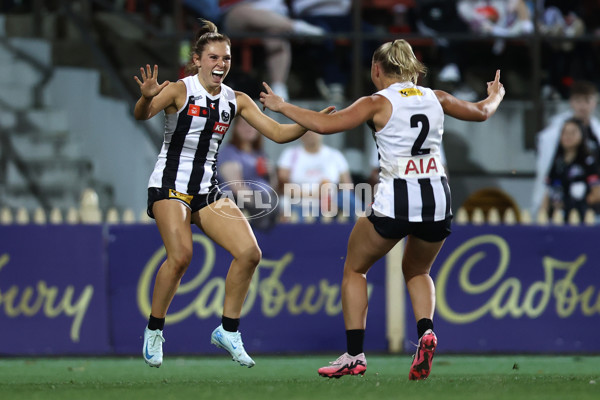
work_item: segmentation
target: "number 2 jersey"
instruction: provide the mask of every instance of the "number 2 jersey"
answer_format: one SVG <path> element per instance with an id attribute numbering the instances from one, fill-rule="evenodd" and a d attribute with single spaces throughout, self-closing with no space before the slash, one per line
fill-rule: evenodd
<path id="1" fill-rule="evenodd" d="M 164 141 L 152 174 L 147 187 L 169 188 L 185 194 L 207 194 L 217 183 L 217 153 L 236 111 L 236 102 L 234 90 L 225 85 L 221 85 L 221 92 L 215 96 L 211 96 L 200 83 L 197 75 L 182 78 L 187 90 L 187 100 L 184 106 L 175 113 L 165 115 L 165 134 Z"/>
<path id="2" fill-rule="evenodd" d="M 440 154 L 440 149 L 443 132 L 444 114 L 442 107 L 432 89 L 414 85 L 411 81 L 394 84 L 376 93 L 387 98 L 392 104 L 392 114 L 386 125 L 379 131 L 373 133 L 377 148 L 380 170 L 378 187 L 372 207 L 374 211 L 391 218 L 413 222 L 426 222 L 439 221 L 451 216 L 451 195 Z"/>

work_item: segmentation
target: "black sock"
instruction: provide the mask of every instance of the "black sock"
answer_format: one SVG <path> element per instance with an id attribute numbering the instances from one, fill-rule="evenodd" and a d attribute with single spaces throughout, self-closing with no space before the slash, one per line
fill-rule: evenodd
<path id="1" fill-rule="evenodd" d="M 423 318 L 417 322 L 418 339 L 419 338 L 429 329 L 433 330 L 433 323 L 431 319 Z"/>
<path id="2" fill-rule="evenodd" d="M 237 332 L 240 323 L 240 319 L 234 319 L 223 316 L 222 317 L 222 325 L 224 329 L 225 330 L 229 332 Z"/>
<path id="3" fill-rule="evenodd" d="M 356 329 L 354 330 L 346 330 L 347 344 L 347 351 L 350 356 L 355 356 L 359 354 L 363 353 L 363 346 L 365 334 L 365 329 Z"/>
<path id="4" fill-rule="evenodd" d="M 156 318 L 151 315 L 150 314 L 148 325 L 148 329 L 151 330 L 163 330 L 165 322 L 165 318 Z"/>

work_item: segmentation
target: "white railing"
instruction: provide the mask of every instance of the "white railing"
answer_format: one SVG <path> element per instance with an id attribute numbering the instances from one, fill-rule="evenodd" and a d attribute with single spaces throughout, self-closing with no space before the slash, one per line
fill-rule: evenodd
<path id="1" fill-rule="evenodd" d="M 120 212 L 115 208 L 108 209 L 104 215 L 99 206 L 98 195 L 93 189 L 85 189 L 82 194 L 80 204 L 78 208 L 72 207 L 66 210 L 62 210 L 58 208 L 51 209 L 48 213 L 41 207 L 31 211 L 27 210 L 24 206 L 13 210 L 7 206 L 0 209 L 0 225 L 10 225 L 15 224 L 19 225 L 36 224 L 42 225 L 49 224 L 99 224 L 103 223 L 112 224 L 118 224 L 149 223 L 153 221 L 147 215 L 145 209 L 136 214 L 135 210 L 130 209 L 126 209 Z"/>
<path id="2" fill-rule="evenodd" d="M 66 210 L 54 208 L 47 212 L 41 207 L 31 211 L 24 207 L 13 209 L 6 207 L 0 208 L 0 225 L 53 224 L 99 224 L 103 223 L 116 224 L 151 223 L 152 219 L 146 215 L 146 209 L 135 211 L 129 207 L 121 212 L 116 208 L 109 208 L 104 214 L 99 206 L 98 193 L 89 187 L 82 192 L 79 208 L 72 207 Z M 458 225 L 533 225 L 544 226 L 548 225 L 561 226 L 565 225 L 574 226 L 592 226 L 598 224 L 598 218 L 593 210 L 588 210 L 582 220 L 576 210 L 572 210 L 565 219 L 562 210 L 555 210 L 551 217 L 541 210 L 534 220 L 527 210 L 521 211 L 518 217 L 514 209 L 508 208 L 502 215 L 498 208 L 489 208 L 486 213 L 482 208 L 473 208 L 470 215 L 465 208 L 461 208 L 455 213 L 453 222 Z M 294 213 L 285 223 L 314 223 L 318 220 L 313 217 L 308 217 L 301 219 Z M 348 217 L 341 214 L 337 217 L 322 218 L 318 221 L 324 224 L 333 222 L 342 223 L 348 222 Z"/>
<path id="3" fill-rule="evenodd" d="M 597 217 L 594 211 L 590 209 L 585 214 L 582 221 L 579 214 L 576 210 L 571 210 L 566 219 L 562 210 L 556 209 L 550 218 L 545 211 L 540 211 L 534 220 L 528 210 L 521 211 L 518 219 L 515 210 L 508 208 L 502 216 L 500 212 L 497 208 L 490 208 L 486 214 L 481 208 L 474 208 L 470 216 L 464 208 L 460 208 L 456 213 L 454 217 L 454 223 L 461 225 L 467 224 L 480 225 L 543 225 L 553 225 L 557 226 L 566 225 L 576 226 L 581 225 L 585 225 L 589 226 L 597 224 Z"/>

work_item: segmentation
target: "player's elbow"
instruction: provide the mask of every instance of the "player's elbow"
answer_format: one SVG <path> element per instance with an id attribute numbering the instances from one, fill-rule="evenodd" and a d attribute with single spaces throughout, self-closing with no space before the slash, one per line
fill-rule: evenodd
<path id="1" fill-rule="evenodd" d="M 477 115 L 476 115 L 474 119 L 472 120 L 475 122 L 483 122 L 487 120 L 487 119 L 491 116 L 485 113 L 481 113 Z"/>
<path id="2" fill-rule="evenodd" d="M 490 107 L 484 106 L 479 108 L 478 112 L 474 115 L 473 121 L 478 122 L 483 122 L 487 120 L 493 115 L 495 110 Z"/>
<path id="3" fill-rule="evenodd" d="M 336 132 L 331 129 L 332 128 L 328 128 L 325 124 L 321 124 L 317 123 L 311 128 L 313 129 L 309 129 L 309 130 L 322 135 L 328 135 Z"/>
<path id="4" fill-rule="evenodd" d="M 270 139 L 272 140 L 276 143 L 279 144 L 283 144 L 288 143 L 294 140 L 294 138 L 289 138 L 284 135 L 280 132 L 279 133 L 275 135 Z"/>

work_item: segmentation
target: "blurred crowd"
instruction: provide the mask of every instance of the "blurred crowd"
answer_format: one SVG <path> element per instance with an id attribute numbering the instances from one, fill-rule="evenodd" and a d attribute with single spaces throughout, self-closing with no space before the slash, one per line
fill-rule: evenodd
<path id="1" fill-rule="evenodd" d="M 424 84 L 448 90 L 460 98 L 471 100 L 486 94 L 472 83 L 487 75 L 487 66 L 492 64 L 514 72 L 515 80 L 507 95 L 524 98 L 530 96 L 532 52 L 527 37 L 535 32 L 542 34 L 541 61 L 542 75 L 541 96 L 548 100 L 567 99 L 573 82 L 582 79 L 599 85 L 600 49 L 593 37 L 600 37 L 600 2 L 593 0 L 364 0 L 357 2 L 350 0 L 184 0 L 168 2 L 156 0 L 97 0 L 87 4 L 92 11 L 120 10 L 142 15 L 150 24 L 183 32 L 193 32 L 198 26 L 198 17 L 214 21 L 221 31 L 234 38 L 234 54 L 245 61 L 239 71 L 233 70 L 230 78 L 236 86 L 251 93 L 260 90 L 260 82 L 265 80 L 284 98 L 309 98 L 322 97 L 333 103 L 342 104 L 351 97 L 353 79 L 362 79 L 366 82 L 363 95 L 370 92 L 367 76 L 352 77 L 352 43 L 348 35 L 356 30 L 367 36 L 362 43 L 361 66 L 368 68 L 372 51 L 386 38 L 376 39 L 378 35 L 422 35 L 433 40 L 413 40 L 413 46 L 430 70 Z M 68 3 L 72 6 L 80 1 L 63 1 L 7 0 L 0 2 L 0 12 L 28 12 L 40 6 L 52 11 Z M 359 26 L 355 26 L 355 9 L 356 4 L 361 6 Z"/>
<path id="2" fill-rule="evenodd" d="M 589 209 L 600 211 L 600 122 L 595 118 L 600 80 L 600 2 L 595 0 L 363 0 L 358 3 L 350 0 L 184 0 L 177 2 L 150 0 L 108 0 L 91 3 L 94 8 L 103 9 L 107 4 L 117 9 L 141 13 L 152 23 L 158 24 L 166 14 L 179 15 L 178 29 L 193 31 L 201 17 L 215 22 L 222 31 L 233 38 L 233 52 L 239 55 L 228 79 L 231 85 L 252 95 L 261 90 L 260 83 L 265 79 L 282 98 L 322 98 L 340 107 L 352 100 L 352 43 L 349 36 L 355 29 L 366 35 L 360 59 L 365 71 L 369 71 L 370 57 L 374 48 L 394 35 L 411 39 L 415 51 L 430 69 L 428 75 L 422 78 L 424 85 L 447 90 L 459 98 L 473 101 L 485 94 L 485 88 L 472 86 L 482 76 L 488 76 L 490 64 L 509 75 L 507 97 L 518 96 L 521 90 L 531 97 L 531 34 L 541 34 L 541 97 L 545 100 L 567 100 L 570 106 L 569 111 L 552 117 L 537 137 L 538 162 L 532 203 L 534 212 L 552 213 L 558 209 L 567 213 L 574 209 L 582 216 Z M 296 147 L 287 149 L 278 160 L 268 160 L 258 134 L 250 127 L 239 121 L 234 127 L 232 139 L 224 150 L 219 173 L 223 180 L 256 180 L 278 188 L 282 196 L 284 183 L 307 184 L 352 183 L 347 161 L 339 150 L 320 144 L 320 136 L 308 134 Z M 62 1 L 7 0 L 0 2 L 0 12 L 29 12 L 41 3 L 56 10 Z M 318 208 L 325 209 L 333 203 L 345 201 L 341 192 L 319 197 Z M 189 42 L 182 41 L 182 59 L 189 59 Z M 355 27 L 355 4 L 361 4 L 359 27 Z M 285 218 L 272 216 L 262 222 L 268 226 Z M 375 169 L 370 184 L 378 182 Z M 370 85 L 365 85 L 365 94 L 372 92 Z M 352 204 L 361 202 L 351 194 Z M 369 81 L 365 73 L 358 78 Z"/>

